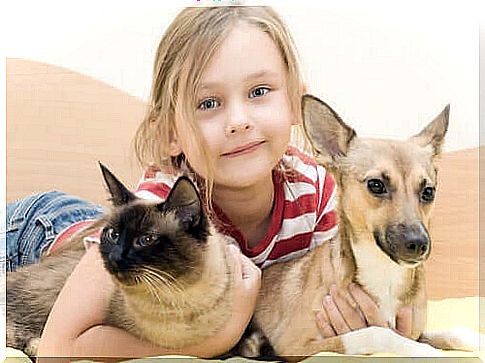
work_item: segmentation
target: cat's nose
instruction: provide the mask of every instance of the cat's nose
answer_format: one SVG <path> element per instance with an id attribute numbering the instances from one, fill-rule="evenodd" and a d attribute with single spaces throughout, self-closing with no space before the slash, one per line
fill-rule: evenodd
<path id="1" fill-rule="evenodd" d="M 121 261 L 122 261 L 122 249 L 120 248 L 113 248 L 110 252 L 108 256 L 108 262 L 111 267 L 116 269 Z"/>

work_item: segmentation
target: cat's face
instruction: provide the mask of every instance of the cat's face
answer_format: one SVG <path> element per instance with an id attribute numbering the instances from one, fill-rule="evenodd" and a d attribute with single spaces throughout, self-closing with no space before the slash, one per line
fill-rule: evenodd
<path id="1" fill-rule="evenodd" d="M 114 209 L 107 219 L 107 223 L 102 232 L 100 250 L 106 268 L 122 285 L 134 285 L 148 280 L 171 285 L 189 282 L 199 276 L 203 267 L 203 260 L 207 239 L 209 234 L 207 218 L 204 213 L 199 195 L 193 183 L 187 178 L 183 177 L 177 180 L 166 201 L 158 204 L 140 199 L 130 192 L 102 165 L 103 174 L 114 204 Z"/>

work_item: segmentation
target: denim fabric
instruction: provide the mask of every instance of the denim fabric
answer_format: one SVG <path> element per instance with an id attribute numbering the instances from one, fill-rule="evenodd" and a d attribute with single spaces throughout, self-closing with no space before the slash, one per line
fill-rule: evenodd
<path id="1" fill-rule="evenodd" d="M 2 218 L 0 257 L 3 271 L 13 271 L 20 266 L 37 262 L 59 233 L 73 223 L 89 219 L 95 219 L 103 215 L 103 208 L 74 196 L 56 191 L 35 194 L 7 205 L 5 218 Z"/>

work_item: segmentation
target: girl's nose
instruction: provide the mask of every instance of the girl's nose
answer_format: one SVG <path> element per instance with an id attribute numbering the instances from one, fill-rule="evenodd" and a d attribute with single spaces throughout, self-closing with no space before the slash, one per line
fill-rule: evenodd
<path id="1" fill-rule="evenodd" d="M 231 136 L 235 134 L 248 131 L 252 129 L 252 125 L 249 118 L 247 106 L 242 102 L 238 100 L 234 100 L 229 103 L 227 117 L 227 121 L 225 131 L 226 136 Z"/>
<path id="2" fill-rule="evenodd" d="M 249 131 L 251 128 L 251 126 L 249 122 L 240 122 L 242 123 L 228 125 L 226 128 L 226 135 L 229 136 L 240 132 Z"/>

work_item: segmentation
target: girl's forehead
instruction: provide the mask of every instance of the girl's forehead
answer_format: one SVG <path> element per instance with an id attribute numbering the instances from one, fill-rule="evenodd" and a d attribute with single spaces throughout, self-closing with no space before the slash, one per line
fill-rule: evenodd
<path id="1" fill-rule="evenodd" d="M 253 79 L 270 77 L 277 78 L 285 77 L 286 72 L 286 68 L 280 51 L 271 37 L 256 26 L 243 22 L 238 22 L 230 30 L 210 59 L 207 66 L 201 74 L 201 88 L 210 88 L 222 82 L 239 81 L 249 81 Z"/>

